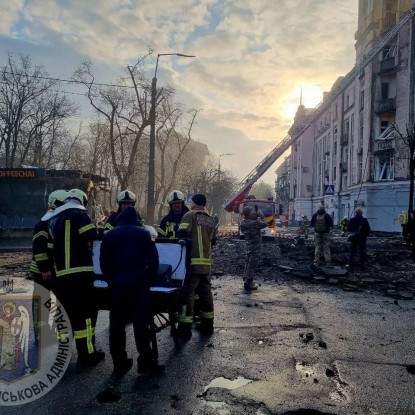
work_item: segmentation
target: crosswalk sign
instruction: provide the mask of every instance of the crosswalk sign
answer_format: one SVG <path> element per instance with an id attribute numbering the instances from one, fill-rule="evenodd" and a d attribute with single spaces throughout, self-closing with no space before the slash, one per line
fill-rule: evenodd
<path id="1" fill-rule="evenodd" d="M 324 195 L 334 195 L 335 191 L 334 190 L 334 184 L 330 184 L 328 185 L 324 185 Z"/>

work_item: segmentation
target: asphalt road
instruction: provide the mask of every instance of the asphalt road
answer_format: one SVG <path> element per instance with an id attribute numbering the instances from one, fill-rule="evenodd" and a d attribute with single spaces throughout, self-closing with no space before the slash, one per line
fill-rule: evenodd
<path id="1" fill-rule="evenodd" d="M 293 280 L 263 282 L 258 291 L 248 295 L 241 288 L 241 281 L 235 277 L 224 275 L 213 279 L 216 313 L 214 335 L 205 339 L 195 332 L 191 340 L 177 351 L 168 330 L 164 330 L 158 335 L 160 362 L 166 365 L 166 372 L 158 377 L 139 376 L 134 368 L 122 379 L 111 379 L 112 365 L 110 357 L 96 367 L 82 371 L 77 369 L 74 355 L 65 375 L 56 387 L 40 399 L 20 407 L 0 407 L 1 414 L 59 414 L 204 414 L 208 415 L 247 414 L 257 415 L 278 414 L 368 414 L 374 415 L 415 414 L 415 376 L 407 371 L 407 366 L 415 364 L 415 301 L 395 301 L 370 291 L 355 293 Z M 108 312 L 100 312 L 97 330 L 97 343 L 108 353 Z M 110 385 L 120 393 L 120 401 L 111 403 L 98 403 L 96 395 Z M 131 326 L 129 328 L 129 354 L 135 357 Z"/>

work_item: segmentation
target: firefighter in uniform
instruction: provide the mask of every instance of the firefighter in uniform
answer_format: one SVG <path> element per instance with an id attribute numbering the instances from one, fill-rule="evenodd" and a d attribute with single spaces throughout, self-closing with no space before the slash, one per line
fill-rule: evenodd
<path id="1" fill-rule="evenodd" d="M 136 197 L 134 193 L 128 190 L 123 190 L 118 194 L 117 199 L 118 208 L 116 212 L 112 213 L 108 218 L 104 227 L 105 230 L 111 230 L 116 226 L 116 222 L 119 215 L 123 209 L 130 206 L 134 206 L 136 202 Z M 142 219 L 137 211 L 137 226 L 142 226 Z"/>
<path id="2" fill-rule="evenodd" d="M 208 334 L 213 333 L 213 328 L 214 312 L 210 273 L 211 269 L 211 248 L 214 243 L 216 238 L 214 219 L 204 210 L 207 202 L 205 195 L 201 194 L 195 194 L 192 198 L 190 205 L 191 210 L 185 214 L 179 227 L 178 238 L 190 238 L 191 242 L 191 251 L 188 258 L 190 260 L 187 266 L 187 271 L 183 288 L 183 304 L 181 313 L 179 316 L 179 335 L 185 340 L 189 340 L 192 334 L 191 330 L 193 321 L 194 297 L 196 290 L 199 294 L 201 321 L 197 327 L 202 332 Z"/>
<path id="3" fill-rule="evenodd" d="M 128 358 L 126 351 L 126 325 L 132 318 L 136 346 L 139 356 L 137 360 L 137 368 L 139 373 L 152 373 L 161 371 L 164 366 L 158 366 L 153 358 L 150 339 L 151 309 L 151 299 L 150 286 L 151 280 L 157 273 L 159 262 L 157 249 L 148 232 L 142 227 L 137 226 L 137 213 L 133 207 L 128 207 L 121 212 L 117 220 L 117 227 L 106 234 L 101 245 L 100 262 L 104 277 L 108 280 L 111 290 L 110 327 L 110 350 L 114 365 L 114 372 L 127 372 L 133 364 L 133 359 Z"/>
<path id="4" fill-rule="evenodd" d="M 39 221 L 34 228 L 32 243 L 32 249 L 33 255 L 30 270 L 35 282 L 41 285 L 50 291 L 52 286 L 53 264 L 53 258 L 52 258 L 48 248 L 48 221 Z M 48 198 L 48 210 L 50 211 L 54 210 L 58 207 L 63 205 L 69 193 L 64 190 L 56 190 L 51 192 Z"/>
<path id="5" fill-rule="evenodd" d="M 33 255 L 31 263 L 30 270 L 35 282 L 49 291 L 53 289 L 53 285 L 55 281 L 54 269 L 52 253 L 48 247 L 48 221 L 39 221 L 34 228 L 32 243 L 32 251 Z M 48 198 L 48 210 L 52 211 L 63 205 L 68 194 L 65 190 L 56 190 L 51 192 Z M 34 321 L 38 321 L 38 316 L 39 308 L 38 301 L 33 301 L 33 305 Z M 40 298 L 44 302 L 48 300 L 48 298 L 43 298 L 36 287 L 38 287 L 35 283 L 33 293 L 33 299 Z M 34 326 L 36 341 L 38 338 L 38 325 Z"/>
<path id="6" fill-rule="evenodd" d="M 174 190 L 168 194 L 167 199 L 170 209 L 169 213 L 161 220 L 159 227 L 156 228 L 158 233 L 161 237 L 175 238 L 180 223 L 183 217 L 189 210 L 185 204 L 185 197 L 182 191 Z"/>
<path id="7" fill-rule="evenodd" d="M 244 235 L 244 238 L 246 242 L 246 255 L 245 260 L 244 283 L 244 289 L 248 291 L 257 290 L 258 286 L 254 282 L 254 273 L 258 266 L 261 258 L 262 248 L 262 241 L 261 230 L 268 226 L 264 220 L 264 216 L 261 211 L 253 213 L 250 207 L 245 206 L 242 213 L 245 219 L 241 223 L 241 231 Z"/>
<path id="8" fill-rule="evenodd" d="M 78 363 L 83 366 L 91 366 L 103 360 L 105 356 L 104 352 L 95 350 L 95 328 L 97 313 L 93 298 L 93 267 L 91 243 L 97 235 L 97 231 L 87 213 L 85 208 L 88 202 L 86 194 L 82 190 L 73 189 L 68 192 L 68 197 L 65 203 L 53 217 L 49 219 L 49 230 L 55 267 L 56 278 L 55 291 L 57 297 L 65 309 L 70 319 L 78 353 Z"/>

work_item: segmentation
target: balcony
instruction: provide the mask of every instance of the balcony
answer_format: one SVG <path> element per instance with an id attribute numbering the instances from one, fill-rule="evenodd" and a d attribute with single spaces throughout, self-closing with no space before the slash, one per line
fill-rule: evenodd
<path id="1" fill-rule="evenodd" d="M 375 109 L 376 114 L 379 114 L 391 112 L 395 112 L 396 110 L 396 98 L 386 98 L 388 99 L 383 99 L 378 101 Z"/>
<path id="2" fill-rule="evenodd" d="M 386 12 L 385 16 L 381 21 L 381 26 L 380 30 L 381 34 L 382 34 L 389 30 L 395 25 L 396 25 L 396 13 Z"/>
<path id="3" fill-rule="evenodd" d="M 388 73 L 386 72 L 396 71 L 397 67 L 395 62 L 395 58 L 393 55 L 392 57 L 385 59 L 379 63 L 379 74 Z"/>
<path id="4" fill-rule="evenodd" d="M 374 141 L 374 145 L 373 152 L 376 153 L 386 151 L 394 150 L 396 146 L 396 141 L 393 137 L 388 139 L 375 139 Z"/>

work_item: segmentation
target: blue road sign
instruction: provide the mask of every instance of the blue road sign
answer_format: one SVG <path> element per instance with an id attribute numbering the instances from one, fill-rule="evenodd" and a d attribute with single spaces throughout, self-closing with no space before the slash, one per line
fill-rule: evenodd
<path id="1" fill-rule="evenodd" d="M 324 185 L 324 195 L 334 195 L 335 191 L 334 188 L 334 184 L 330 184 L 328 185 Z"/>

